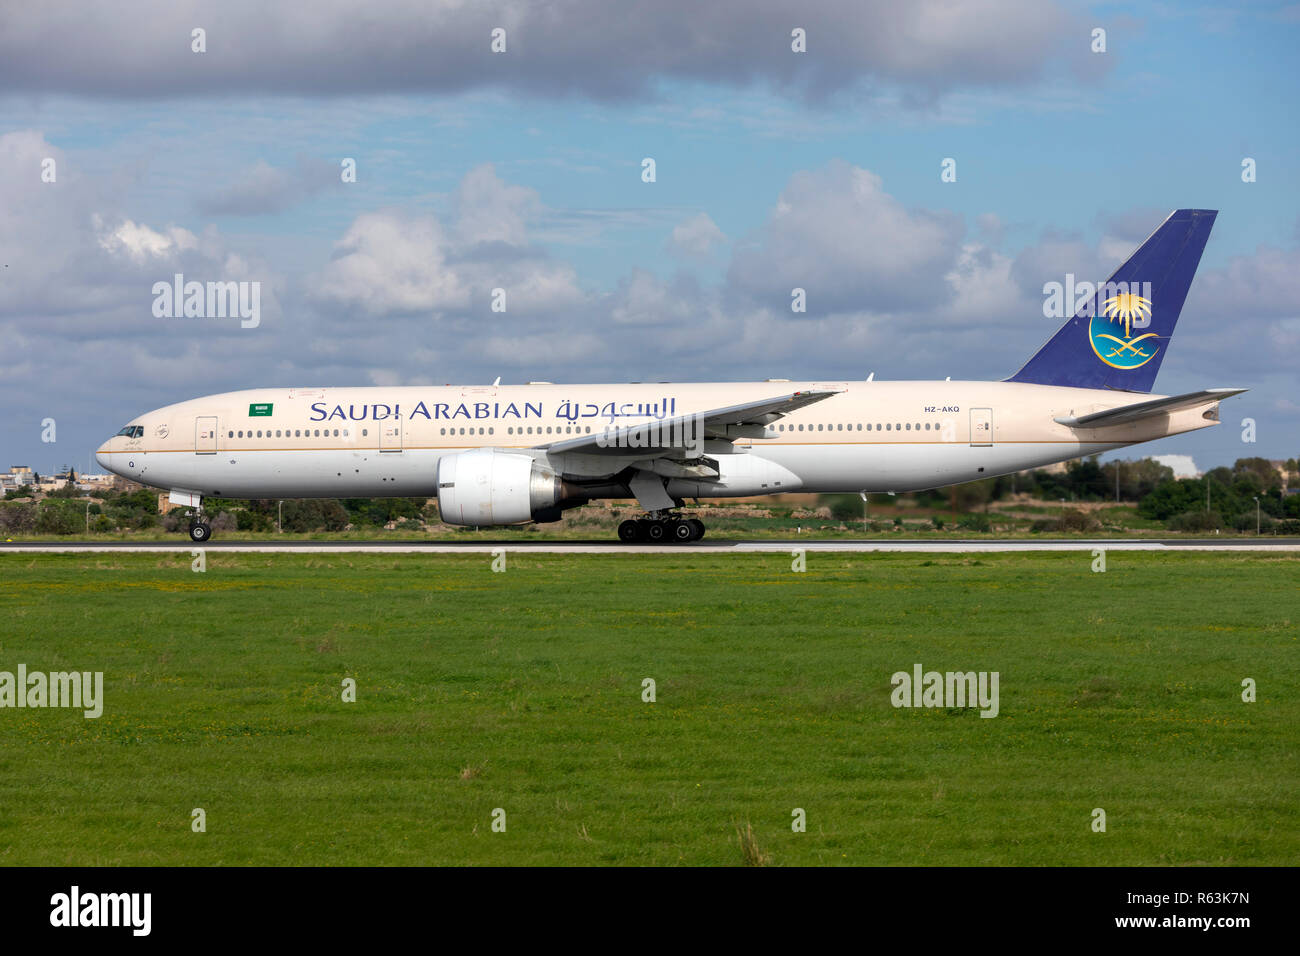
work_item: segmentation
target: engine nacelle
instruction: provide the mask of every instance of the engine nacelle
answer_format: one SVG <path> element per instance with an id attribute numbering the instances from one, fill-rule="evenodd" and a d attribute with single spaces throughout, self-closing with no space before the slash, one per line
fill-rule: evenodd
<path id="1" fill-rule="evenodd" d="M 455 525 L 505 525 L 531 521 L 558 521 L 563 503 L 581 503 L 567 493 L 573 491 L 551 468 L 529 456 L 490 449 L 476 449 L 439 458 L 437 472 L 437 495 L 442 521 Z"/>

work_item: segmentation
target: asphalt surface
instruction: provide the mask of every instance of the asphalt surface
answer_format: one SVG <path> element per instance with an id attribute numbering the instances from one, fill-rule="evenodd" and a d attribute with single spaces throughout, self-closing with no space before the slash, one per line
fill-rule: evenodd
<path id="1" fill-rule="evenodd" d="M 1118 550 L 1149 551 L 1217 551 L 1300 552 L 1300 538 L 1101 539 L 797 539 L 705 540 L 688 544 L 628 545 L 612 540 L 517 541 L 513 540 L 460 542 L 440 540 L 420 541 L 232 541 L 210 540 L 200 546 L 182 537 L 174 542 L 53 540 L 45 542 L 0 542 L 0 553 L 188 552 L 198 549 L 226 552 L 274 553 L 488 553 L 502 549 L 515 552 L 556 553 L 704 553 L 787 552 L 797 549 L 821 552 L 898 552 L 945 553 Z"/>

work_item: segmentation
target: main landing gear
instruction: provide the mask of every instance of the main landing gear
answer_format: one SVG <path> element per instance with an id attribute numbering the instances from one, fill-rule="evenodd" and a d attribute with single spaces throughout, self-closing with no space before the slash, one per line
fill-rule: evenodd
<path id="1" fill-rule="evenodd" d="M 209 540 L 211 536 L 211 526 L 203 520 L 201 506 L 190 513 L 190 520 L 188 531 L 190 538 L 196 543 L 202 543 Z"/>
<path id="2" fill-rule="evenodd" d="M 624 543 L 681 544 L 697 541 L 705 535 L 705 525 L 697 518 L 684 516 L 666 511 L 649 512 L 640 518 L 626 520 L 620 523 L 618 530 L 619 539 Z"/>

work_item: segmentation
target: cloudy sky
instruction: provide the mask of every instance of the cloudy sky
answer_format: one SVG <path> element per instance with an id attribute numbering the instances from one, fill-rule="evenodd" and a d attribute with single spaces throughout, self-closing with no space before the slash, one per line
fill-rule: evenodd
<path id="1" fill-rule="evenodd" d="M 260 386 L 667 380 L 1007 378 L 1061 323 L 1043 317 L 1044 282 L 1103 278 L 1176 206 L 1222 210 L 1156 387 L 1167 394 L 1207 386 L 1249 386 L 1253 391 L 1224 405 L 1225 426 L 1145 446 L 1150 453 L 1189 453 L 1204 467 L 1249 455 L 1300 456 L 1300 131 L 1296 122 L 1300 5 L 1091 4 L 1021 0 L 772 2 L 768 0 L 479 2 L 320 0 L 303 4 L 123 0 L 117 3 L 1 4 L 0 50 L 0 464 L 86 468 L 90 450 L 141 411 L 206 393 Z M 155 317 L 153 286 L 179 272 L 190 280 L 260 282 L 262 322 Z M 807 289 L 807 313 L 790 311 L 790 289 Z M 1258 442 L 1243 444 L 1240 421 L 1254 418 Z M 793 29 L 806 30 L 806 53 L 791 51 Z M 43 420 L 55 419 L 57 442 L 41 442 Z M 956 182 L 940 181 L 944 159 L 956 160 Z M 506 312 L 491 310 L 494 288 L 506 289 Z M 1105 29 L 1106 52 L 1092 52 L 1095 29 Z M 655 160 L 655 182 L 642 181 L 644 159 Z M 491 50 L 495 29 L 504 29 L 505 52 Z M 1257 181 L 1241 179 L 1248 157 Z"/>

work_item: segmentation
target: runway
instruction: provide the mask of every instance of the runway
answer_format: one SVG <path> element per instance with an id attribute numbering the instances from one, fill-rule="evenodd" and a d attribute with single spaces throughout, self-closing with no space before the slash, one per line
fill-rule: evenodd
<path id="1" fill-rule="evenodd" d="M 201 545 L 190 542 L 128 541 L 97 542 L 87 541 L 0 542 L 0 554 L 63 553 L 187 553 L 197 550 L 240 553 L 379 553 L 486 554 L 498 551 L 547 554 L 700 554 L 788 552 L 801 549 L 808 552 L 981 553 L 1115 550 L 1120 551 L 1159 551 L 1300 552 L 1300 538 L 1186 539 L 860 539 L 794 539 L 718 540 L 679 545 L 627 545 L 614 541 L 516 541 L 512 540 L 459 542 L 441 540 L 419 541 L 209 541 Z"/>

